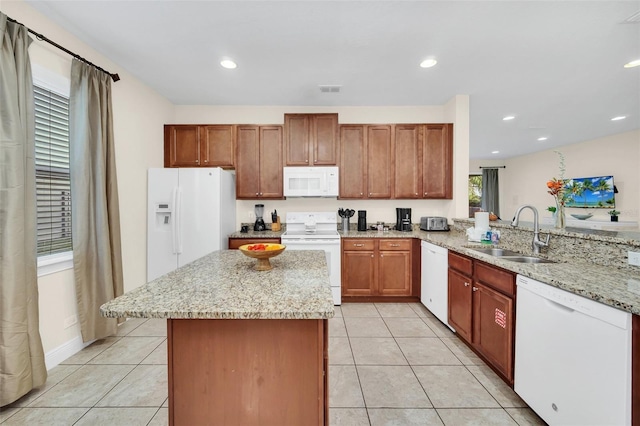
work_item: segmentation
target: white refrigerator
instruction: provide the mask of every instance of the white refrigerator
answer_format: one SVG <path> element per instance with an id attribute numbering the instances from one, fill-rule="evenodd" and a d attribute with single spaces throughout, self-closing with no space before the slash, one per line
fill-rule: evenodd
<path id="1" fill-rule="evenodd" d="M 157 278 L 214 251 L 228 248 L 228 235 L 234 232 L 236 219 L 235 176 L 231 173 L 218 168 L 153 168 L 148 170 L 147 269 L 147 282 Z"/>

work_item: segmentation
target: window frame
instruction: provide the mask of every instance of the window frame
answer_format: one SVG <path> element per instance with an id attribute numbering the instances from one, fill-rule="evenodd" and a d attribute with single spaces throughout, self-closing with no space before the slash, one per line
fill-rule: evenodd
<path id="1" fill-rule="evenodd" d="M 32 63 L 32 82 L 34 86 L 38 86 L 62 96 L 69 98 L 70 94 L 70 79 L 47 68 L 36 63 Z M 73 250 L 68 251 L 37 256 L 37 276 L 40 277 L 59 272 L 73 268 Z"/>

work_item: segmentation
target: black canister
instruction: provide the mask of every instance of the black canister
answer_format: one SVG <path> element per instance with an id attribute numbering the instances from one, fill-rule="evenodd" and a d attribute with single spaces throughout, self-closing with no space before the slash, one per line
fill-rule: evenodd
<path id="1" fill-rule="evenodd" d="M 364 210 L 358 210 L 358 219 L 357 230 L 360 231 L 365 231 L 367 230 L 367 226 L 366 211 Z"/>

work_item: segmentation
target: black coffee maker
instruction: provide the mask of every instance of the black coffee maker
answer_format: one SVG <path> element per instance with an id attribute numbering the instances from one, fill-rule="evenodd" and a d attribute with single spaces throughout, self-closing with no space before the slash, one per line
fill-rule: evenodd
<path id="1" fill-rule="evenodd" d="M 406 232 L 412 232 L 411 212 L 411 208 L 396 208 L 396 230 Z"/>
<path id="2" fill-rule="evenodd" d="M 358 217 L 357 230 L 360 231 L 365 231 L 367 230 L 367 226 L 366 211 L 362 210 L 358 210 Z"/>

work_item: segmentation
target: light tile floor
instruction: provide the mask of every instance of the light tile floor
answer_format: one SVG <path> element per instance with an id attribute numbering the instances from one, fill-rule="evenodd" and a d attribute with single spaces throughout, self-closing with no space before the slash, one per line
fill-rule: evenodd
<path id="1" fill-rule="evenodd" d="M 330 424 L 351 426 L 366 425 L 545 425 L 509 387 L 504 384 L 484 363 L 421 305 L 417 304 L 345 304 L 336 309 L 336 317 L 330 320 L 329 357 L 330 362 L 329 381 Z M 168 424 L 166 352 L 166 322 L 162 320 L 145 320 L 133 319 L 119 326 L 118 335 L 96 342 L 51 370 L 46 384 L 13 404 L 0 410 L 0 424 L 5 425 L 143 425 L 156 426 Z"/>

